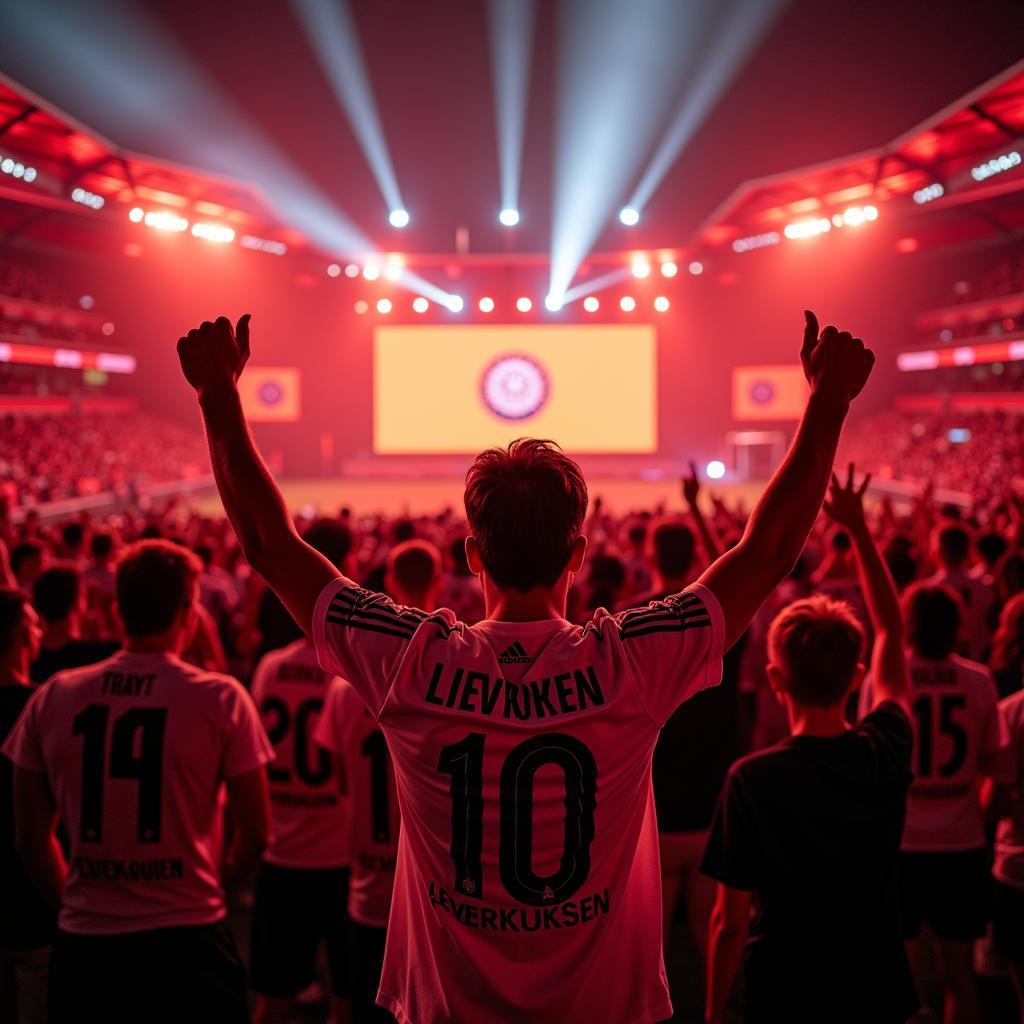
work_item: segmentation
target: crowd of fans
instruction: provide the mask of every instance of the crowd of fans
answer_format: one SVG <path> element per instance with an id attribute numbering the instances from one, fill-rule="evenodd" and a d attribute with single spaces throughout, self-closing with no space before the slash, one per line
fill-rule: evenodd
<path id="1" fill-rule="evenodd" d="M 79 514 L 59 524 L 42 524 L 35 515 L 16 525 L 8 518 L 0 524 L 0 577 L 30 593 L 43 630 L 41 648 L 30 675 L 40 683 L 58 670 L 98 661 L 117 649 L 122 636 L 114 601 L 114 567 L 124 546 L 141 539 L 163 537 L 192 550 L 201 562 L 199 624 L 184 657 L 194 665 L 233 674 L 248 685 L 262 659 L 300 641 L 300 631 L 274 595 L 245 562 L 228 524 L 172 503 L 158 512 L 131 511 L 102 519 Z M 846 602 L 869 634 L 872 626 L 849 536 L 841 524 L 823 513 L 799 563 L 726 657 L 724 684 L 687 702 L 668 725 L 655 757 L 655 789 L 662 835 L 667 942 L 676 899 L 683 896 L 696 951 L 704 958 L 714 885 L 684 853 L 689 836 L 704 842 L 718 796 L 732 762 L 742 754 L 783 740 L 789 727 L 766 675 L 770 622 L 793 601 L 819 594 Z M 946 634 L 927 656 L 943 664 L 958 653 L 973 660 L 994 701 L 1020 692 L 1024 683 L 1024 500 L 1005 490 L 999 499 L 979 503 L 969 513 L 938 505 L 927 491 L 906 515 L 882 501 L 870 515 L 871 530 L 903 598 L 905 616 L 938 621 L 918 627 L 922 635 Z M 695 475 L 684 481 L 682 511 L 654 509 L 615 514 L 595 498 L 583 529 L 589 541 L 587 560 L 570 593 L 568 616 L 577 623 L 589 622 L 597 608 L 620 609 L 646 604 L 691 583 L 708 563 L 740 537 L 746 510 L 704 495 Z M 334 516 L 298 524 L 312 536 L 327 537 L 332 558 L 365 587 L 402 597 L 417 593 L 420 606 L 449 608 L 469 624 L 484 616 L 483 594 L 464 556 L 465 521 L 451 509 L 416 517 L 361 516 L 346 508 Z M 949 936 L 933 921 L 940 938 L 946 998 L 976 1014 L 969 962 L 974 933 Z M 31 432 L 14 447 L 46 461 L 48 438 Z M 987 972 L 1005 976 L 1006 966 L 981 939 L 979 962 Z M 417 586 L 400 582 L 395 555 L 413 562 Z M 988 916 L 978 907 L 978 935 Z M 158 436 L 152 444 L 166 450 L 167 439 Z M 83 422 L 81 433 L 104 428 Z M 920 641 L 908 624 L 911 648 Z M 945 1019 L 980 1020 L 977 1015 Z"/>
<path id="2" fill-rule="evenodd" d="M 1018 251 L 1001 255 L 991 266 L 971 280 L 962 280 L 955 283 L 950 290 L 945 303 L 951 305 L 964 304 L 1009 295 L 1024 293 L 1024 259 Z"/>
<path id="3" fill-rule="evenodd" d="M 1024 478 L 1024 418 L 1012 411 L 979 410 L 967 412 L 951 408 L 949 396 L 963 394 L 1018 394 L 1024 387 L 1024 361 L 1010 359 L 901 373 L 900 390 L 903 394 L 935 396 L 936 408 L 931 412 L 891 409 L 853 421 L 845 431 L 841 456 L 873 472 L 877 478 L 956 491 L 984 504 L 1000 498 L 1010 482 Z M 1002 311 L 987 317 L 950 318 L 949 323 L 922 332 L 916 343 L 921 347 L 947 348 L 964 341 L 1018 339 L 1024 329 L 1024 314 Z M 951 306 L 1024 293 L 1024 257 L 1016 253 L 1002 256 L 991 268 L 973 279 L 957 281 L 945 302 Z"/>
<path id="4" fill-rule="evenodd" d="M 846 460 L 853 461 L 882 478 L 958 491 L 983 504 L 1002 498 L 1010 485 L 1024 477 L 1024 417 L 1013 412 L 993 411 L 965 412 L 942 410 L 933 413 L 889 410 L 852 422 L 844 436 L 841 455 Z"/>
<path id="5" fill-rule="evenodd" d="M 146 413 L 88 413 L 74 412 L 63 415 L 6 416 L 0 419 L 0 428 L 4 441 L 0 456 L 0 499 L 10 506 L 30 507 L 49 502 L 107 492 L 128 498 L 151 484 L 192 479 L 208 472 L 209 460 L 201 436 L 169 420 Z"/>
<path id="6" fill-rule="evenodd" d="M 0 295 L 47 305 L 75 308 L 76 304 L 68 288 L 51 275 L 39 272 L 21 260 L 0 259 Z"/>
<path id="7" fill-rule="evenodd" d="M 108 350 L 119 343 L 114 336 L 115 328 L 112 323 L 93 317 L 62 315 L 26 315 L 21 305 L 6 300 L 25 300 L 42 305 L 77 311 L 92 308 L 93 298 L 86 296 L 72 297 L 71 289 L 54 277 L 37 271 L 22 261 L 16 262 L 0 258 L 0 342 L 19 344 L 48 344 L 62 346 L 83 346 L 90 349 Z M 38 374 L 35 380 L 23 374 L 8 375 L 0 379 L 0 394 L 24 394 L 51 393 L 49 388 L 31 387 L 43 383 Z M 52 383 L 64 393 L 70 393 L 75 380 L 81 381 L 81 372 L 66 371 L 62 374 L 50 375 Z"/>

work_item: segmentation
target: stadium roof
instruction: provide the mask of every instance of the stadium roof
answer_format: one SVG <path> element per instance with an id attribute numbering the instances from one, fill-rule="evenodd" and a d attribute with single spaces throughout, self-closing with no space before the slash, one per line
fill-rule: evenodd
<path id="1" fill-rule="evenodd" d="M 296 247 L 305 243 L 301 233 L 281 223 L 275 211 L 255 186 L 123 149 L 0 73 L 0 237 L 9 242 L 26 233 L 35 239 L 92 248 L 98 239 L 86 239 L 87 223 L 123 228 L 129 208 L 155 206 L 184 214 L 192 220 L 214 221 L 231 227 L 238 234 L 267 235 Z M 89 205 L 89 197 L 102 197 L 102 208 Z M 79 223 L 69 225 L 68 216 Z"/>
<path id="2" fill-rule="evenodd" d="M 735 190 L 697 229 L 696 243 L 713 249 L 731 245 L 737 253 L 784 242 L 786 226 L 818 218 L 830 219 L 849 207 L 875 206 L 886 220 L 905 220 L 920 247 L 961 244 L 993 235 L 1012 237 L 1024 231 L 1024 60 L 886 145 L 816 165 L 748 181 Z"/>
<path id="3" fill-rule="evenodd" d="M 755 238 L 784 241 L 785 227 L 796 222 L 837 217 L 847 208 L 874 205 L 888 223 L 904 221 L 916 248 L 949 246 L 1024 233 L 1024 60 L 888 144 L 836 160 L 745 182 L 702 223 L 688 249 L 720 249 Z M 89 250 L 119 251 L 125 237 L 127 212 L 134 207 L 172 211 L 194 222 L 213 222 L 272 245 L 300 248 L 309 245 L 302 232 L 283 222 L 259 187 L 121 148 L 0 73 L 0 237 L 9 243 L 23 237 L 42 243 Z M 523 252 L 456 257 L 467 263 L 545 263 L 548 255 Z M 591 252 L 589 260 L 601 264 L 633 258 L 629 252 Z M 409 258 L 411 265 L 454 261 L 451 254 L 435 253 Z M 90 196 L 103 197 L 102 209 L 88 205 Z"/>

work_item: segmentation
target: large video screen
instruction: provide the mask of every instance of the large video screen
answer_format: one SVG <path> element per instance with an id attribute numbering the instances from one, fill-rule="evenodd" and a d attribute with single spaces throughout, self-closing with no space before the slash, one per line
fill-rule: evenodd
<path id="1" fill-rule="evenodd" d="M 551 438 L 573 453 L 650 453 L 657 449 L 656 331 L 653 325 L 510 325 L 458 326 L 426 325 L 377 327 L 374 339 L 374 451 L 383 454 L 428 454 L 473 453 L 524 435 Z"/>

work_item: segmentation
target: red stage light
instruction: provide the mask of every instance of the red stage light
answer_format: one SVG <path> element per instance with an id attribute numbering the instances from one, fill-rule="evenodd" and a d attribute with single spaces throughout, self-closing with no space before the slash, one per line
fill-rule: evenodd
<path id="1" fill-rule="evenodd" d="M 913 237 L 905 237 L 897 240 L 896 247 L 898 252 L 906 254 L 916 252 L 919 248 L 919 243 L 917 239 Z"/>

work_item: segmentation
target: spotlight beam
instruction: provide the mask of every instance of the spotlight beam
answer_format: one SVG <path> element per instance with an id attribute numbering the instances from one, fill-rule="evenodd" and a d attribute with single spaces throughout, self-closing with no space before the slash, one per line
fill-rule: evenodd
<path id="1" fill-rule="evenodd" d="M 355 23 L 346 0 L 291 0 L 291 6 L 302 25 L 309 43 L 316 54 L 322 70 L 347 116 L 390 212 L 405 210 L 360 47 Z"/>
<path id="2" fill-rule="evenodd" d="M 238 109 L 206 74 L 183 54 L 137 5 L 113 0 L 83 4 L 40 4 L 27 1 L 18 4 L 19 15 L 6 20 L 3 41 L 11 54 L 18 54 L 36 87 L 112 137 L 128 131 L 142 139 L 144 148 L 183 163 L 258 185 L 282 218 L 330 253 L 364 252 L 374 245 L 341 210 Z M 22 68 L 16 64 L 6 69 L 20 76 Z M 160 111 L 159 121 L 154 123 L 153 111 Z"/>
<path id="3" fill-rule="evenodd" d="M 781 12 L 786 0 L 728 0 L 720 9 L 721 28 L 706 48 L 705 56 L 693 75 L 689 77 L 680 106 L 633 192 L 627 205 L 642 211 L 660 183 L 703 122 L 738 70 Z"/>
<path id="4" fill-rule="evenodd" d="M 639 0 L 565 0 L 559 7 L 555 150 L 551 272 L 548 294 L 562 299 L 579 266 L 628 188 L 664 121 L 669 99 L 677 94 L 691 51 L 700 37 L 699 26 L 708 18 L 708 4 Z"/>
<path id="5" fill-rule="evenodd" d="M 497 137 L 501 207 L 502 211 L 518 209 L 524 130 L 528 93 L 535 6 L 535 0 L 489 0 L 488 4 L 493 91 Z"/>
<path id="6" fill-rule="evenodd" d="M 576 284 L 568 289 L 564 294 L 561 301 L 563 306 L 589 295 L 598 293 L 632 277 L 631 270 L 627 267 L 620 267 L 596 278 Z"/>

